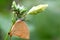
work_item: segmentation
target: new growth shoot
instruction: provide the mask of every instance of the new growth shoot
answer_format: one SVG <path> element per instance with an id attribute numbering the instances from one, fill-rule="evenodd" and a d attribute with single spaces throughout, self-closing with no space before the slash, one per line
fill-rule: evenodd
<path id="1" fill-rule="evenodd" d="M 24 17 L 29 14 L 34 15 L 35 15 L 44 11 L 48 6 L 48 4 L 42 4 L 35 6 L 34 6 L 27 12 L 25 11 L 27 11 L 25 7 L 23 6 L 18 5 L 20 4 L 16 5 L 16 2 L 14 0 L 12 4 L 13 13 L 16 13 L 18 16 L 19 18 Z M 26 13 L 25 14 L 25 12 L 26 12 Z M 18 14 L 19 14 L 20 15 L 18 15 Z"/>

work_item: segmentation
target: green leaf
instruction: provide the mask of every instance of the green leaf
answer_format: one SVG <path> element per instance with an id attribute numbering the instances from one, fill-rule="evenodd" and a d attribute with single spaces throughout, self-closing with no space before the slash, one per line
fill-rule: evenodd
<path id="1" fill-rule="evenodd" d="M 43 12 L 48 6 L 48 4 L 40 4 L 42 5 L 35 6 L 31 8 L 27 14 L 33 14 L 33 15 Z"/>
<path id="2" fill-rule="evenodd" d="M 23 6 L 21 6 L 20 9 L 20 13 L 22 13 L 26 12 L 26 8 Z"/>
<path id="3" fill-rule="evenodd" d="M 16 8 L 16 2 L 14 0 L 12 3 L 12 8 Z"/>

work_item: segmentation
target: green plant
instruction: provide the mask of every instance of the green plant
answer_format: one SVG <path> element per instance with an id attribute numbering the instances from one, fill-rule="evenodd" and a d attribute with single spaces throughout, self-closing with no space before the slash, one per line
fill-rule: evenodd
<path id="1" fill-rule="evenodd" d="M 25 18 L 26 20 L 26 15 L 30 15 L 28 14 L 33 15 L 37 15 L 39 13 L 43 12 L 48 6 L 48 4 L 43 4 L 36 6 L 32 7 L 27 13 L 26 10 L 27 12 L 26 8 L 23 7 L 25 6 L 20 6 L 19 4 L 17 5 L 15 1 L 13 1 L 12 6 L 12 14 L 13 12 L 12 16 L 13 14 L 12 19 L 12 25 L 10 30 L 8 34 L 9 34 L 10 37 L 12 37 L 12 35 L 20 36 L 21 37 L 20 35 L 17 35 L 13 32 L 17 29 L 14 25 L 16 25 L 17 24 L 18 26 L 18 21 L 19 23 L 22 22 L 25 24 L 23 27 L 27 24 L 24 23 Z M 29 32 L 27 32 L 28 34 L 28 40 L 29 38 L 29 34 L 30 36 Z M 7 34 L 5 40 L 7 40 L 8 35 Z M 25 38 L 23 37 L 22 37 L 23 39 Z M 14 27 L 13 29 L 13 26 L 14 26 Z M 27 29 L 26 31 L 28 31 Z M 21 20 L 19 20 L 19 19 L 20 19 Z M 26 26 L 26 28 L 27 28 L 27 27 Z M 14 28 L 15 29 L 14 31 L 14 29 Z M 11 33 L 12 32 L 14 33 Z M 26 34 L 26 36 L 27 36 L 27 35 Z"/>

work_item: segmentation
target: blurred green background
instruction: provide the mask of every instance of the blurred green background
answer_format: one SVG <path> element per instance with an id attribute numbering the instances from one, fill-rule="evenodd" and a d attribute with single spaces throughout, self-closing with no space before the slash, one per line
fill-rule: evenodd
<path id="1" fill-rule="evenodd" d="M 37 15 L 32 16 L 34 15 L 27 15 L 27 19 L 28 19 L 30 20 L 26 22 L 30 30 L 30 40 L 60 40 L 60 0 L 18 0 L 20 1 L 16 0 L 17 2 L 18 3 L 19 3 L 27 8 L 28 10 L 32 7 L 36 5 L 43 4 L 48 4 L 48 8 L 43 12 Z M 12 16 L 11 9 L 11 5 L 13 0 L 0 0 L 0 40 L 4 40 L 4 39 L 6 35 L 9 31 L 9 30 L 11 27 L 11 17 L 12 19 L 11 14 Z M 22 40 L 22 39 L 18 37 L 14 37 L 13 35 L 12 40 Z"/>

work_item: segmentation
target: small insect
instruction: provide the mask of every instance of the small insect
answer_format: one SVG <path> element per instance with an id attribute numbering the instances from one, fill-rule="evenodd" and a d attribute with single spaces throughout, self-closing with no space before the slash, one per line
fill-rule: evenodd
<path id="1" fill-rule="evenodd" d="M 24 20 L 25 16 L 24 15 L 25 10 L 26 11 L 24 7 L 19 5 L 20 4 L 16 5 L 15 1 L 13 1 L 12 8 L 13 13 L 12 22 L 13 24 L 11 29 L 9 33 L 7 34 L 11 37 L 14 36 L 12 35 L 17 36 L 24 39 L 30 39 L 29 34 L 30 36 L 29 32 L 28 27 Z"/>
<path id="2" fill-rule="evenodd" d="M 14 36 L 12 35 L 17 36 L 21 38 L 29 40 L 30 39 L 30 35 L 28 27 L 24 20 L 27 14 L 37 14 L 45 10 L 48 6 L 48 4 L 40 5 L 32 7 L 29 11 L 29 13 L 28 11 L 25 15 L 26 9 L 24 7 L 19 5 L 20 4 L 16 5 L 15 1 L 13 1 L 12 6 L 13 15 L 12 22 L 13 24 L 11 29 L 9 33 L 8 33 L 10 37 Z"/>
<path id="3" fill-rule="evenodd" d="M 27 24 L 23 21 L 19 19 L 19 20 L 16 21 L 14 25 L 13 25 L 11 30 L 9 34 L 11 38 L 13 36 L 11 35 L 19 36 L 21 38 L 25 39 L 29 39 L 29 34 L 30 36 Z"/>

